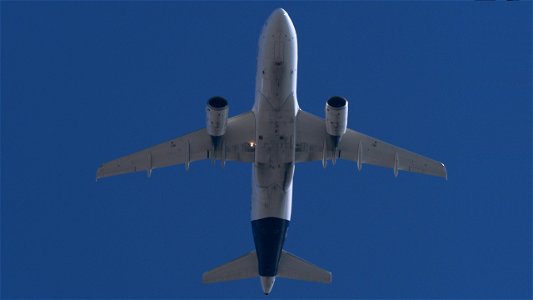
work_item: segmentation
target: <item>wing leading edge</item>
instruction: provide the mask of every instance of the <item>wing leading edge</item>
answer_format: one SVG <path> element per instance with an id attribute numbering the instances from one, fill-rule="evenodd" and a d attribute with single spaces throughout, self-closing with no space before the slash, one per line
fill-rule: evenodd
<path id="1" fill-rule="evenodd" d="M 415 153 L 395 146 L 358 132 L 349 128 L 343 136 L 338 149 L 333 149 L 331 142 L 325 128 L 325 124 L 323 119 L 304 111 L 300 110 L 297 116 L 296 162 L 301 162 L 322 160 L 324 165 L 330 160 L 334 161 L 338 158 L 355 162 L 357 163 L 359 170 L 363 164 L 369 164 L 393 169 L 396 176 L 399 170 L 447 178 L 447 172 L 443 163 L 431 159 Z"/>
<path id="2" fill-rule="evenodd" d="M 248 112 L 228 119 L 226 134 L 224 136 L 220 145 L 214 150 L 211 139 L 205 128 L 140 151 L 114 160 L 103 164 L 98 168 L 96 178 L 100 178 L 141 171 L 147 171 L 149 175 L 153 169 L 175 165 L 184 164 L 187 169 L 191 162 L 207 159 L 225 161 L 230 161 L 253 162 L 255 157 L 254 147 L 249 144 L 255 140 L 255 116 L 253 112 Z"/>

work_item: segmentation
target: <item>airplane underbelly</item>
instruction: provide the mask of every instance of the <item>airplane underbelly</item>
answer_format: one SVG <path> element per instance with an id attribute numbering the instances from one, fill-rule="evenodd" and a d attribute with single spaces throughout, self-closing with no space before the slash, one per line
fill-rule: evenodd
<path id="1" fill-rule="evenodd" d="M 270 217 L 290 220 L 292 201 L 292 183 L 294 171 L 295 151 L 295 117 L 293 93 L 289 93 L 281 107 L 275 107 L 269 99 L 263 99 L 266 101 L 259 101 L 260 104 L 256 113 L 256 130 L 255 163 L 253 169 L 252 208 L 252 220 Z"/>
<path id="2" fill-rule="evenodd" d="M 292 182 L 294 171 L 294 164 L 287 164 L 279 168 L 274 168 L 264 164 L 254 164 L 253 169 L 253 179 L 254 183 L 252 187 L 252 212 L 251 219 L 255 220 L 263 218 L 272 217 L 290 220 L 292 204 Z"/>
<path id="3" fill-rule="evenodd" d="M 292 184 L 294 171 L 295 153 L 295 120 L 298 108 L 296 97 L 296 73 L 297 61 L 295 36 L 287 32 L 276 30 L 262 36 L 260 40 L 260 47 L 256 80 L 256 88 L 255 103 L 253 109 L 256 119 L 255 162 L 253 168 L 252 201 L 252 210 L 251 215 L 252 221 L 267 218 L 276 218 L 290 221 L 292 201 Z"/>

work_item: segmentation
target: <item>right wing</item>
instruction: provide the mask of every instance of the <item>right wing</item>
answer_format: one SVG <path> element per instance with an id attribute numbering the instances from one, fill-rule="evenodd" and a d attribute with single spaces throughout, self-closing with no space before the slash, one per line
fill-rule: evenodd
<path id="1" fill-rule="evenodd" d="M 158 168 L 181 164 L 185 164 L 187 168 L 190 162 L 207 159 L 220 160 L 224 163 L 227 160 L 232 160 L 244 162 L 253 162 L 255 157 L 255 150 L 252 143 L 255 139 L 255 116 L 253 112 L 248 112 L 228 119 L 226 133 L 222 139 L 222 143 L 215 152 L 213 148 L 211 138 L 208 134 L 205 128 L 129 155 L 114 160 L 103 164 L 97 170 L 97 179 L 100 178 L 123 174 L 132 172 L 145 171 L 150 175 L 152 170 Z"/>
<path id="2" fill-rule="evenodd" d="M 426 157 L 379 140 L 350 129 L 343 135 L 336 154 L 334 152 L 323 119 L 301 110 L 297 114 L 296 162 L 300 162 L 322 160 L 324 165 L 329 160 L 333 160 L 339 158 L 356 162 L 359 168 L 364 164 L 370 164 L 393 169 L 395 174 L 400 170 L 447 178 L 447 173 L 444 164 Z"/>

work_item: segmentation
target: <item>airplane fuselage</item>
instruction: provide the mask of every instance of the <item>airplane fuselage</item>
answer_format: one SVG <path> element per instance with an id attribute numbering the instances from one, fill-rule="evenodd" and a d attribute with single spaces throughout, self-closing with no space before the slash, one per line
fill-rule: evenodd
<path id="1" fill-rule="evenodd" d="M 284 10 L 278 9 L 269 17 L 263 28 L 259 42 L 259 51 L 257 59 L 256 94 L 253 110 L 256 120 L 256 129 L 255 162 L 253 166 L 252 205 L 251 215 L 252 227 L 258 260 L 259 274 L 265 281 L 273 281 L 277 273 L 278 264 L 291 214 L 292 198 L 292 185 L 294 172 L 296 131 L 295 122 L 296 115 L 299 109 L 296 96 L 297 70 L 297 41 L 296 32 L 292 22 Z"/>

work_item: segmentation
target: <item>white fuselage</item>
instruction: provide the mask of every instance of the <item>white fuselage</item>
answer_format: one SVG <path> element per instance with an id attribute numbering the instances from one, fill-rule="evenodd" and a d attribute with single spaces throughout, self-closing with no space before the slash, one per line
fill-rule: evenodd
<path id="1" fill-rule="evenodd" d="M 292 199 L 292 186 L 294 170 L 295 144 L 295 118 L 299 109 L 296 96 L 297 76 L 297 41 L 296 32 L 291 20 L 285 11 L 280 9 L 275 11 L 268 19 L 263 27 L 259 42 L 259 50 L 257 60 L 257 67 L 255 103 L 253 109 L 256 120 L 256 136 L 255 163 L 253 167 L 252 203 L 251 220 L 255 220 L 271 217 L 290 220 Z"/>

